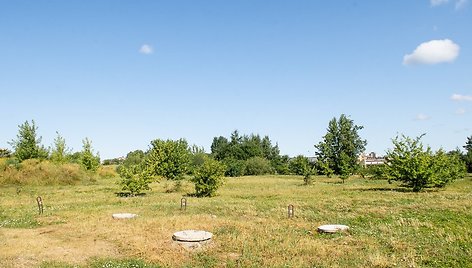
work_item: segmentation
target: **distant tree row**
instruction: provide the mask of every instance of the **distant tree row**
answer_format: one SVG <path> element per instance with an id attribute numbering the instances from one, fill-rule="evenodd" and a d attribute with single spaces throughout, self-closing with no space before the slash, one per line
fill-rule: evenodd
<path id="1" fill-rule="evenodd" d="M 279 174 L 289 174 L 289 157 L 280 155 L 280 151 L 277 144 L 273 145 L 268 136 L 262 137 L 254 134 L 248 135 L 240 135 L 236 129 L 231 135 L 229 139 L 222 136 L 214 137 L 211 146 L 211 156 L 215 159 L 223 162 L 227 167 L 225 175 L 233 177 L 248 175 Z"/>
<path id="2" fill-rule="evenodd" d="M 365 173 L 357 156 L 364 152 L 367 142 L 360 137 L 359 132 L 364 127 L 354 124 L 352 119 L 343 114 L 339 118 L 335 117 L 329 121 L 327 130 L 321 141 L 315 145 L 315 158 L 310 159 L 301 155 L 291 159 L 286 155 L 281 155 L 278 144 L 274 145 L 268 136 L 262 137 L 258 134 L 242 135 L 235 129 L 228 138 L 222 136 L 214 137 L 211 146 L 211 153 L 207 154 L 202 147 L 189 146 L 185 139 L 173 140 L 162 140 L 158 139 L 151 141 L 149 149 L 145 152 L 138 150 L 131 152 L 124 158 L 108 159 L 104 163 L 118 165 L 117 170 L 122 178 L 121 183 L 123 190 L 136 194 L 149 188 L 149 183 L 163 178 L 176 182 L 174 187 L 179 188 L 182 177 L 189 176 L 195 184 L 196 192 L 202 196 L 211 196 L 223 182 L 222 175 L 234 177 L 246 175 L 281 174 L 290 174 L 303 175 L 307 185 L 311 180 L 311 175 L 320 174 L 329 176 L 338 175 L 343 181 L 352 175 Z M 399 181 L 404 185 L 418 191 L 426 187 L 442 187 L 451 181 L 464 176 L 466 171 L 472 172 L 472 136 L 468 137 L 463 153 L 458 149 L 448 153 L 441 150 L 434 152 L 428 147 L 424 147 L 420 141 L 422 136 L 415 139 L 402 135 L 393 139 L 393 149 L 387 151 L 386 164 L 375 168 L 375 177 Z M 37 135 L 37 127 L 33 121 L 20 124 L 17 138 L 8 143 L 13 147 L 13 153 L 7 149 L 0 149 L 0 157 L 8 157 L 20 162 L 29 159 L 47 159 L 55 163 L 79 163 L 87 170 L 96 171 L 100 165 L 99 155 L 94 153 L 91 140 L 84 138 L 82 151 L 74 153 L 66 146 L 65 140 L 58 132 L 53 145 L 47 149 L 41 144 L 41 137 Z"/>

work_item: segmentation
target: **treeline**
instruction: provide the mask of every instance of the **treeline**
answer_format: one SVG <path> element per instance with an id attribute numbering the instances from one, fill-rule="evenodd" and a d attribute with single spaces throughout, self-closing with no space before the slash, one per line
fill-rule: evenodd
<path id="1" fill-rule="evenodd" d="M 173 140 L 164 140 L 158 139 L 151 141 L 147 151 L 137 150 L 128 153 L 125 158 L 108 159 L 103 162 L 107 165 L 117 165 L 117 171 L 121 177 L 122 190 L 135 194 L 147 189 L 150 182 L 164 178 L 176 182 L 176 187 L 180 186 L 180 181 L 186 176 L 195 183 L 196 191 L 203 196 L 211 196 L 223 181 L 221 177 L 232 177 L 271 174 L 290 174 L 303 175 L 308 184 L 312 175 L 339 176 L 343 181 L 353 175 L 358 174 L 364 177 L 379 178 L 403 182 L 405 186 L 418 190 L 427 187 L 442 187 L 452 180 L 462 177 L 466 171 L 472 172 L 472 135 L 466 142 L 464 153 L 458 149 L 447 153 L 442 150 L 435 152 L 421 144 L 421 136 L 415 139 L 405 136 L 396 137 L 393 141 L 393 149 L 387 151 L 386 161 L 387 165 L 366 169 L 359 160 L 359 155 L 364 152 L 367 141 L 361 138 L 359 132 L 364 127 L 354 124 L 353 120 L 343 114 L 338 118 L 333 118 L 328 124 L 327 132 L 315 146 L 315 157 L 309 158 L 300 155 L 294 158 L 281 154 L 277 143 L 273 143 L 269 137 L 256 134 L 240 134 L 236 129 L 228 137 L 220 136 L 213 138 L 210 152 L 205 152 L 203 148 L 194 145 L 190 146 L 185 139 Z M 23 161 L 30 159 L 47 160 L 55 164 L 76 163 L 89 172 L 94 172 L 100 167 L 100 158 L 98 153 L 94 153 L 91 142 L 87 137 L 83 141 L 82 151 L 72 153 L 67 147 L 64 138 L 58 133 L 53 145 L 47 149 L 41 143 L 41 138 L 37 134 L 37 127 L 34 121 L 19 125 L 18 137 L 9 143 L 14 150 L 0 149 L 0 157 L 7 158 L 2 164 L 4 169 L 13 165 L 18 168 Z"/>

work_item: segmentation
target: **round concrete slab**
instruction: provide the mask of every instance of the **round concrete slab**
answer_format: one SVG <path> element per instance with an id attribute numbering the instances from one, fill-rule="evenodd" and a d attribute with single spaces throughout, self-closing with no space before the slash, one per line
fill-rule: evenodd
<path id="1" fill-rule="evenodd" d="M 112 217 L 115 219 L 131 219 L 136 217 L 137 216 L 136 214 L 128 213 L 117 213 L 112 215 Z"/>
<path id="2" fill-rule="evenodd" d="M 198 242 L 210 240 L 212 237 L 212 233 L 206 231 L 196 230 L 185 230 L 183 231 L 175 232 L 172 238 L 177 241 L 184 242 Z"/>
<path id="3" fill-rule="evenodd" d="M 341 232 L 349 230 L 349 227 L 345 225 L 323 225 L 318 227 L 318 232 L 323 233 L 332 233 Z"/>

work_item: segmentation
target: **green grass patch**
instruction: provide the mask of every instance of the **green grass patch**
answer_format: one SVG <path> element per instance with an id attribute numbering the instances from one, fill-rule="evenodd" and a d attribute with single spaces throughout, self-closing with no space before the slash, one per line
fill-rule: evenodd
<path id="1" fill-rule="evenodd" d="M 194 191 L 192 183 L 183 182 L 180 191 L 168 193 L 164 184 L 153 183 L 146 195 L 137 197 L 118 197 L 119 187 L 113 177 L 99 179 L 95 184 L 61 185 L 52 186 L 25 185 L 18 194 L 16 186 L 4 187 L 0 193 L 0 248 L 0 263 L 12 268 L 21 258 L 30 267 L 410 267 L 472 267 L 472 177 L 468 177 L 457 181 L 443 189 L 415 193 L 398 189 L 396 184 L 389 184 L 385 181 L 350 178 L 343 185 L 338 178 L 314 177 L 312 185 L 304 186 L 302 176 L 259 176 L 251 177 L 229 178 L 214 198 L 197 198 L 190 195 Z M 213 242 L 196 251 L 187 250 L 171 241 L 172 233 L 183 229 L 202 229 L 214 233 Z M 332 235 L 317 233 L 316 228 L 324 224 L 344 224 L 350 226 L 349 232 Z M 136 219 L 125 221 L 111 219 L 111 213 L 126 212 L 138 214 Z M 35 198 L 39 195 L 44 198 L 45 214 L 38 216 Z M 290 203 L 295 207 L 295 218 L 287 218 L 287 208 Z M 181 197 L 187 198 L 187 210 L 180 210 Z M 44 251 L 44 244 L 48 244 L 48 251 Z"/>

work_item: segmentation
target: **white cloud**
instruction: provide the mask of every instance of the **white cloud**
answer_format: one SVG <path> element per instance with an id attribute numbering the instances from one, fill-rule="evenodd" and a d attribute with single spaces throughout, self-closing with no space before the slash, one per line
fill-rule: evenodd
<path id="1" fill-rule="evenodd" d="M 425 121 L 431 119 L 431 117 L 427 115 L 421 113 L 417 115 L 415 119 L 417 121 Z"/>
<path id="2" fill-rule="evenodd" d="M 144 44 L 140 47 L 139 51 L 140 53 L 145 54 L 152 54 L 154 52 L 153 47 L 147 44 Z"/>
<path id="3" fill-rule="evenodd" d="M 455 4 L 455 9 L 457 10 L 461 9 L 465 7 L 468 1 L 469 0 L 458 0 Z"/>
<path id="4" fill-rule="evenodd" d="M 451 40 L 447 39 L 442 40 L 432 40 L 421 44 L 410 54 L 405 55 L 403 59 L 403 65 L 426 64 L 436 64 L 446 62 L 452 62 L 458 57 L 459 53 L 460 47 Z"/>
<path id="5" fill-rule="evenodd" d="M 451 96 L 451 100 L 456 101 L 472 101 L 472 95 L 464 95 L 458 94 L 454 94 Z"/>
<path id="6" fill-rule="evenodd" d="M 430 0 L 431 6 L 437 6 L 448 3 L 450 1 L 448 0 Z"/>
<path id="7" fill-rule="evenodd" d="M 455 4 L 455 9 L 458 10 L 459 10 L 465 7 L 468 1 L 469 0 L 457 0 L 453 1 L 447 0 L 430 0 L 430 5 L 433 7 L 435 7 L 447 4 L 451 2 L 454 2 Z"/>
<path id="8" fill-rule="evenodd" d="M 466 110 L 464 108 L 461 108 L 457 109 L 455 113 L 458 115 L 462 115 L 466 113 Z"/>

